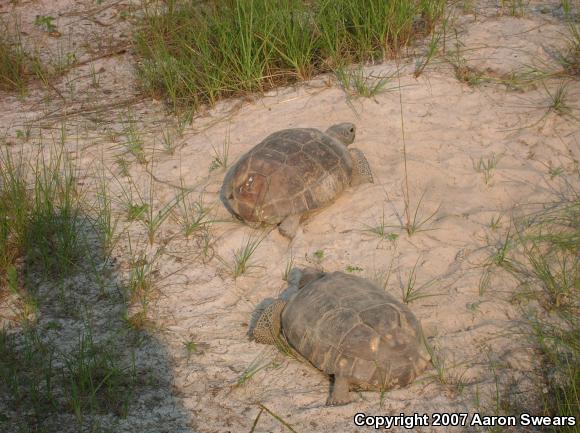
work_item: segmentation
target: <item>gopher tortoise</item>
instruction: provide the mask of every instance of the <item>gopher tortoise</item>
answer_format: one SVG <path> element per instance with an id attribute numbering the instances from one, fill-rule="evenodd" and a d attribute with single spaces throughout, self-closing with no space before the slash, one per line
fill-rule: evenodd
<path id="1" fill-rule="evenodd" d="M 356 129 L 353 123 L 342 123 L 331 126 L 326 132 L 310 128 L 298 128 L 281 130 L 270 135 L 240 158 L 229 170 L 224 179 L 220 197 L 225 206 L 232 215 L 252 226 L 258 226 L 264 223 L 279 226 L 280 234 L 292 239 L 295 234 L 302 217 L 331 203 L 345 188 L 367 182 L 374 182 L 367 159 L 359 149 L 346 149 L 354 140 Z"/>
<path id="2" fill-rule="evenodd" d="M 346 404 L 350 401 L 349 390 L 386 390 L 405 386 L 413 381 L 429 363 L 430 356 L 426 348 L 420 323 L 406 306 L 380 288 L 365 279 L 341 272 L 325 273 L 309 268 L 302 270 L 294 268 L 288 277 L 289 287 L 281 295 L 258 314 L 250 331 L 255 341 L 266 344 L 275 344 L 306 360 L 323 372 L 334 377 L 334 382 L 327 404 L 332 405 Z"/>

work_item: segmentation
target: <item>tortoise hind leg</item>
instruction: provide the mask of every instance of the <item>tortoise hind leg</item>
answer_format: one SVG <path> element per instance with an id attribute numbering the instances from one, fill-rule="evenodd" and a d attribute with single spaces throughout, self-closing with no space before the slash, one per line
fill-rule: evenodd
<path id="1" fill-rule="evenodd" d="M 351 401 L 349 390 L 349 379 L 345 376 L 335 374 L 334 378 L 334 382 L 332 386 L 331 392 L 326 404 L 328 406 L 333 406 L 344 405 L 350 403 Z"/>
<path id="2" fill-rule="evenodd" d="M 281 222 L 278 228 L 280 233 L 291 240 L 293 239 L 297 231 L 300 221 L 301 215 L 289 215 Z"/>
<path id="3" fill-rule="evenodd" d="M 356 186 L 365 183 L 374 183 L 374 181 L 370 166 L 365 156 L 361 150 L 354 148 L 348 150 L 353 161 L 353 171 L 351 183 L 351 186 Z"/>

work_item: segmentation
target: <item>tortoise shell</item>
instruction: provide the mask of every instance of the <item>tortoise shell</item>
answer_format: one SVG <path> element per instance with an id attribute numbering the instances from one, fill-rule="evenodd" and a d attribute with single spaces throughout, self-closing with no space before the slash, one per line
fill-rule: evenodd
<path id="1" fill-rule="evenodd" d="M 350 184 L 353 171 L 353 161 L 346 146 L 335 138 L 319 130 L 310 128 L 283 129 L 270 135 L 244 155 L 239 160 L 227 173 L 222 190 L 222 200 L 230 212 L 242 220 L 252 222 L 265 222 L 269 224 L 278 224 L 288 215 L 303 214 L 329 204 Z"/>
<path id="2" fill-rule="evenodd" d="M 334 272 L 309 282 L 290 299 L 282 311 L 281 328 L 288 343 L 301 355 L 326 374 L 345 376 L 355 388 L 363 390 L 379 389 L 384 390 L 407 385 L 426 367 L 430 358 L 423 341 L 422 330 L 419 322 L 408 308 L 386 292 L 365 279 L 340 272 Z"/>

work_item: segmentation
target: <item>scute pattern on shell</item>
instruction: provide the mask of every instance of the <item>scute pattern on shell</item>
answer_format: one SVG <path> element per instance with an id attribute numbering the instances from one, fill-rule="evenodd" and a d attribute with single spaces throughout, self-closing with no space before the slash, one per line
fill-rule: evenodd
<path id="1" fill-rule="evenodd" d="M 286 306 L 282 313 L 282 328 L 286 339 L 299 353 L 316 367 L 328 374 L 346 375 L 360 389 L 387 389 L 397 386 L 403 386 L 412 381 L 427 364 L 429 356 L 423 344 L 420 325 L 408 308 L 381 289 L 364 279 L 336 271 L 312 282 L 300 290 Z"/>
<path id="2" fill-rule="evenodd" d="M 230 170 L 234 170 L 234 174 L 226 176 L 230 182 L 233 198 L 229 203 L 234 212 L 245 221 L 261 221 L 273 224 L 280 223 L 287 215 L 302 214 L 320 208 L 333 201 L 339 193 L 349 185 L 353 171 L 352 160 L 345 146 L 326 134 L 316 129 L 304 128 L 297 128 L 279 131 L 270 135 L 241 158 Z"/>

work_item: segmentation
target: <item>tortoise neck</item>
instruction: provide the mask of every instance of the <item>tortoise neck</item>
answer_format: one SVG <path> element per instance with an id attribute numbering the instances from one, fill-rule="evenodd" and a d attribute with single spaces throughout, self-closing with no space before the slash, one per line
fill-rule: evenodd
<path id="1" fill-rule="evenodd" d="M 337 140 L 339 142 L 345 146 L 349 147 L 350 142 L 346 142 L 343 136 L 333 131 L 332 128 L 331 128 L 326 131 L 326 134 Z"/>

